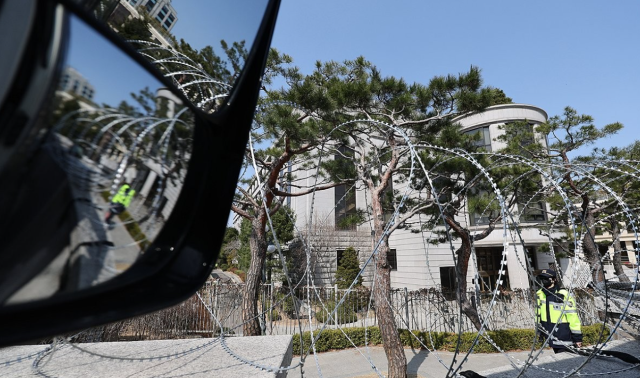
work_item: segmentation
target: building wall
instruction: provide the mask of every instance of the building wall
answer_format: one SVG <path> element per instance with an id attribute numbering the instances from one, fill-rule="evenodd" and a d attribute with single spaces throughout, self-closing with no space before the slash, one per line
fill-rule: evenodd
<path id="1" fill-rule="evenodd" d="M 439 287 L 441 283 L 441 267 L 454 267 L 452 248 L 448 243 L 437 245 L 430 244 L 429 240 L 436 237 L 429 232 L 413 233 L 409 230 L 398 229 L 391 236 L 389 242 L 390 248 L 396 250 L 397 260 L 397 269 L 391 271 L 391 285 L 395 288 L 407 288 L 413 290 L 431 287 Z M 529 278 L 525 267 L 528 256 L 519 240 L 521 236 L 525 247 L 534 252 L 530 261 L 536 269 L 548 268 L 554 257 L 549 253 L 539 252 L 538 247 L 548 244 L 548 238 L 539 235 L 537 230 L 524 228 L 520 230 L 520 237 L 510 231 L 505 238 L 501 225 L 497 225 L 497 229 L 486 238 L 475 244 L 475 248 L 507 249 L 506 272 L 512 289 L 529 287 Z M 491 150 L 495 151 L 503 147 L 499 142 L 494 140 L 500 134 L 499 125 L 516 121 L 526 121 L 532 124 L 546 123 L 547 115 L 545 111 L 534 106 L 522 104 L 506 104 L 491 107 L 482 113 L 456 119 L 462 126 L 462 132 L 467 132 L 485 126 L 489 129 L 491 141 Z M 333 188 L 310 195 L 292 198 L 290 203 L 297 216 L 297 227 L 302 230 L 311 222 L 334 225 L 335 197 Z M 357 208 L 367 208 L 368 201 L 364 190 L 358 190 L 356 196 Z M 299 179 L 310 187 L 316 181 L 315 172 L 307 172 L 305 177 Z M 477 269 L 470 265 L 467 280 L 470 290 L 475 283 L 474 279 Z M 370 233 L 371 228 L 369 224 L 363 224 L 357 231 L 364 234 Z M 464 224 L 469 224 L 468 214 L 462 214 L 457 220 Z M 468 226 L 471 231 L 481 232 L 486 226 Z M 453 250 L 459 248 L 459 242 L 453 241 Z M 367 256 L 371 254 L 371 248 L 363 254 Z M 336 242 L 335 250 L 341 248 Z"/>
<path id="2" fill-rule="evenodd" d="M 171 4 L 171 0 L 127 0 L 130 4 L 145 9 L 149 13 L 151 17 L 157 20 L 165 30 L 170 31 L 177 21 L 177 13 Z"/>
<path id="3" fill-rule="evenodd" d="M 68 65 L 63 71 L 60 82 L 60 90 L 72 94 L 85 98 L 92 101 L 95 94 L 95 89 L 84 76 L 81 75 L 78 71 Z"/>
<path id="4" fill-rule="evenodd" d="M 140 10 L 145 10 L 154 19 L 159 22 L 162 27 L 166 32 L 164 33 L 156 28 L 153 24 L 149 24 L 149 31 L 152 33 L 152 40 L 166 47 L 171 46 L 173 42 L 165 37 L 165 33 L 171 31 L 178 19 L 176 11 L 171 4 L 171 0 L 119 0 L 121 1 L 110 16 L 110 23 L 117 25 L 122 24 L 128 17 L 141 18 Z M 151 12 L 148 12 L 147 5 L 151 6 Z M 167 11 L 162 10 L 166 7 Z"/>

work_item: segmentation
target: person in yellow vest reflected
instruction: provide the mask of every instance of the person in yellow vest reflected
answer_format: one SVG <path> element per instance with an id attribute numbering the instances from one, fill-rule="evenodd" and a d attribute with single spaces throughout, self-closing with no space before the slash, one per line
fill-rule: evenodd
<path id="1" fill-rule="evenodd" d="M 545 340 L 549 334 L 553 334 L 549 342 L 555 353 L 565 352 L 570 347 L 575 346 L 579 348 L 582 347 L 582 339 L 581 324 L 577 309 L 575 298 L 570 294 L 568 290 L 560 287 L 557 279 L 556 272 L 551 269 L 545 269 L 537 276 L 543 287 L 537 291 L 537 324 Z"/>
<path id="2" fill-rule="evenodd" d="M 110 227 L 114 224 L 112 220 L 113 217 L 123 212 L 127 208 L 128 208 L 135 193 L 134 189 L 129 186 L 131 185 L 124 183 L 120 188 L 114 196 L 111 201 L 105 220 L 105 221 Z"/>

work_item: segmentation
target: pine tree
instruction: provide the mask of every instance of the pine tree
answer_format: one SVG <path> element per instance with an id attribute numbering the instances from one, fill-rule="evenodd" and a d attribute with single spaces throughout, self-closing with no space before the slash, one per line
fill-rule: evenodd
<path id="1" fill-rule="evenodd" d="M 357 277 L 360 270 L 360 268 L 356 250 L 352 247 L 348 247 L 343 253 L 341 258 L 338 262 L 337 270 L 335 275 L 336 283 L 339 289 L 346 289 L 350 287 L 353 281 L 357 279 L 356 286 L 362 286 L 362 276 Z"/>

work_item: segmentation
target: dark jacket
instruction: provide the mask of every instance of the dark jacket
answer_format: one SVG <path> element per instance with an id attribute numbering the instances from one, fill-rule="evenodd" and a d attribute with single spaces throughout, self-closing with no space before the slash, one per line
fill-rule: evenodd
<path id="1" fill-rule="evenodd" d="M 549 289 L 544 288 L 537 291 L 537 323 L 547 332 L 543 334 L 545 340 L 552 331 L 554 336 L 550 338 L 550 346 L 554 348 L 566 349 L 566 347 L 582 341 L 582 336 L 580 320 L 577 311 L 575 299 L 569 294 L 568 290 L 560 288 L 557 285 Z"/>

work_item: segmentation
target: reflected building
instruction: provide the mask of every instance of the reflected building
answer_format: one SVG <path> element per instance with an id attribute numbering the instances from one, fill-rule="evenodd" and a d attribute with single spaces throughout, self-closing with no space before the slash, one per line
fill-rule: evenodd
<path id="1" fill-rule="evenodd" d="M 148 14 L 156 23 L 149 24 L 149 30 L 153 37 L 153 41 L 161 44 L 166 47 L 171 46 L 173 41 L 168 37 L 172 29 L 178 21 L 177 13 L 170 0 L 120 0 L 111 13 L 108 19 L 110 24 L 115 25 L 121 25 L 128 19 L 133 18 L 142 18 L 144 14 Z"/>
<path id="2" fill-rule="evenodd" d="M 80 97 L 84 99 L 92 102 L 95 95 L 95 90 L 93 86 L 84 76 L 72 67 L 68 66 L 64 68 L 61 77 L 59 87 L 60 91 L 72 96 Z"/>

